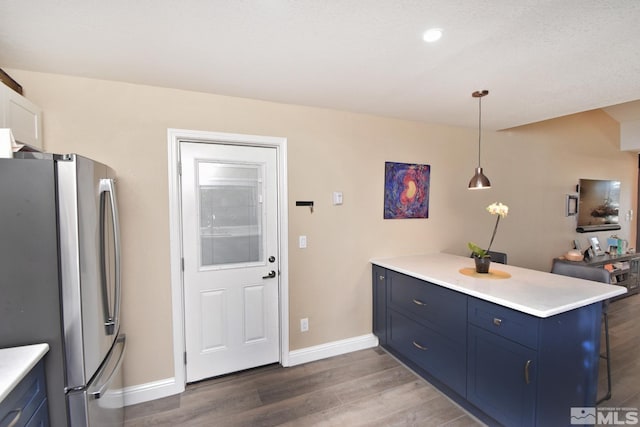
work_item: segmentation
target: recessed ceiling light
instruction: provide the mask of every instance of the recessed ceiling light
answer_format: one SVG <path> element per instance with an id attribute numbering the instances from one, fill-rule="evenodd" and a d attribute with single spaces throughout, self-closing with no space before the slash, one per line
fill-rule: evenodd
<path id="1" fill-rule="evenodd" d="M 442 36 L 443 31 L 439 28 L 434 28 L 427 30 L 423 35 L 423 40 L 430 43 L 439 40 Z"/>

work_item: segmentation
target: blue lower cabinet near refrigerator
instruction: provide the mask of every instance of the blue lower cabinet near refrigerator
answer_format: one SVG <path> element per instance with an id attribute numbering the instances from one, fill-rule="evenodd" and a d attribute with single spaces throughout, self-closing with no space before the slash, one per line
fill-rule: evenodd
<path id="1" fill-rule="evenodd" d="M 0 159 L 0 293 L 2 300 L 0 307 L 0 348 L 42 343 L 49 344 L 50 349 L 44 358 L 46 389 L 50 425 L 55 427 L 76 426 L 123 426 L 122 362 L 126 344 L 125 336 L 120 333 L 121 282 L 120 277 L 120 246 L 118 212 L 114 171 L 107 166 L 75 154 L 64 155 L 33 153 L 17 153 L 14 159 Z"/>
<path id="2" fill-rule="evenodd" d="M 44 364 L 40 360 L 0 403 L 0 426 L 19 427 L 25 426 L 42 427 L 49 426 L 48 412 L 45 385 Z"/>

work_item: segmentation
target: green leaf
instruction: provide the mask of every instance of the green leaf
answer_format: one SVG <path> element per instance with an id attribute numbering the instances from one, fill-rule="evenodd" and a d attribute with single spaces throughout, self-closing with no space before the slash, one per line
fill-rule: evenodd
<path id="1" fill-rule="evenodd" d="M 472 242 L 468 242 L 468 247 L 471 251 L 474 256 L 479 258 L 483 258 L 487 255 L 487 251 L 479 247 L 479 246 Z"/>

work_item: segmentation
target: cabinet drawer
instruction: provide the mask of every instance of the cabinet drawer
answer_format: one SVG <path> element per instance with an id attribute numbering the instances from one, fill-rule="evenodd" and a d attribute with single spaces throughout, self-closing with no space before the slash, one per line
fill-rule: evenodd
<path id="1" fill-rule="evenodd" d="M 468 315 L 469 323 L 474 324 L 484 329 L 534 349 L 538 348 L 539 318 L 501 306 L 475 298 L 469 298 L 468 305 Z"/>
<path id="2" fill-rule="evenodd" d="M 388 344 L 411 361 L 448 386 L 462 396 L 466 396 L 466 345 L 455 342 L 429 328 L 422 325 L 393 310 L 387 310 L 389 331 L 387 336 Z"/>
<path id="3" fill-rule="evenodd" d="M 36 412 L 46 397 L 44 373 L 44 368 L 42 360 L 22 380 L 0 404 L 0 425 L 11 425 L 17 427 L 25 426 L 30 419 Z"/>
<path id="4" fill-rule="evenodd" d="M 389 307 L 410 317 L 419 322 L 436 330 L 461 343 L 466 341 L 467 307 L 467 296 L 440 286 L 436 285 L 393 271 L 387 271 L 388 299 Z"/>

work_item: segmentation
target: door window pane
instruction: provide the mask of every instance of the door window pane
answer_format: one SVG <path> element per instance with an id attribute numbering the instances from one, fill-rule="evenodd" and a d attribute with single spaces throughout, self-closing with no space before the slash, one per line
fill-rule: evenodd
<path id="1" fill-rule="evenodd" d="M 252 164 L 239 164 L 203 161 L 198 163 L 199 209 L 201 267 L 229 264 L 240 264 L 261 262 L 263 258 L 263 231 L 262 221 L 263 215 L 262 192 L 262 165 Z"/>

